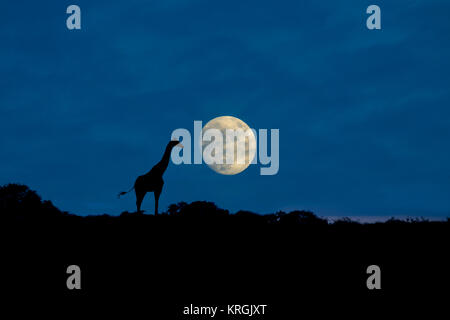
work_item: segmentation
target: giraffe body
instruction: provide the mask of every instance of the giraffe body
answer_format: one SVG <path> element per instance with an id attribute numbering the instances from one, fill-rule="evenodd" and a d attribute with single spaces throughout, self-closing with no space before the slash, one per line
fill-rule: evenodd
<path id="1" fill-rule="evenodd" d="M 144 175 L 139 176 L 136 180 L 134 186 L 136 196 L 136 200 L 137 212 L 141 212 L 141 204 L 147 192 L 153 192 L 155 197 L 155 214 L 158 214 L 158 205 L 159 199 L 164 183 L 164 181 L 161 175 L 153 173 L 153 175 L 151 170 L 150 172 Z"/>

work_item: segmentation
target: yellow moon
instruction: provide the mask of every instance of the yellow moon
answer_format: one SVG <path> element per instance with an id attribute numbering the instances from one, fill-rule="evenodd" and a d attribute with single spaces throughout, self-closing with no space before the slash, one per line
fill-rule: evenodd
<path id="1" fill-rule="evenodd" d="M 250 165 L 256 154 L 256 139 L 254 133 L 246 123 L 236 117 L 228 116 L 222 116 L 210 120 L 203 128 L 203 134 L 210 129 L 217 129 L 222 133 L 223 141 L 223 164 L 211 163 L 206 162 L 211 169 L 221 174 L 228 175 L 235 175 L 245 170 Z M 238 130 L 242 130 L 248 133 L 246 137 L 241 136 L 236 139 L 232 139 L 232 141 L 227 141 L 226 137 L 227 129 Z M 234 161 L 228 164 L 226 160 L 227 151 L 234 154 Z M 204 152 L 206 146 L 212 142 L 203 140 L 202 138 L 202 148 Z M 245 154 L 245 159 L 243 162 L 242 160 Z M 241 148 L 245 144 L 245 149 Z M 205 160 L 205 152 L 203 156 Z M 240 156 L 241 161 L 238 161 Z"/>

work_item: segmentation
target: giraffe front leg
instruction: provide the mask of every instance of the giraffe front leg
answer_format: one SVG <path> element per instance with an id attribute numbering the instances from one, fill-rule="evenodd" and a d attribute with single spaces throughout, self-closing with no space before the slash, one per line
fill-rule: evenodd
<path id="1" fill-rule="evenodd" d="M 155 198 L 155 215 L 158 215 L 158 207 L 159 199 L 161 192 L 161 190 L 158 190 L 154 192 Z"/>
<path id="2" fill-rule="evenodd" d="M 160 194 L 161 194 L 164 183 L 163 181 L 158 188 L 154 191 L 155 201 L 155 215 L 158 215 L 158 206 Z"/>

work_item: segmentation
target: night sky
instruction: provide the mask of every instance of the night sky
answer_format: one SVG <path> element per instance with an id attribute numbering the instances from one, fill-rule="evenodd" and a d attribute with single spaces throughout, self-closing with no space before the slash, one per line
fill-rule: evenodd
<path id="1" fill-rule="evenodd" d="M 280 170 L 276 176 L 260 176 L 258 164 L 235 176 L 219 175 L 205 165 L 169 165 L 159 207 L 164 211 L 170 203 L 208 200 L 233 212 L 240 209 L 266 213 L 282 210 L 308 209 L 321 216 L 419 216 L 442 219 L 450 214 L 450 2 L 429 0 L 411 1 L 221 1 L 171 0 L 149 1 L 76 1 L 9 1 L 2 4 L 0 18 L 0 184 L 14 182 L 26 184 L 64 211 L 80 214 L 120 214 L 123 210 L 134 211 L 134 193 L 117 200 L 116 193 L 129 189 L 137 176 L 146 172 L 160 159 L 173 130 L 183 127 L 193 132 L 193 120 L 208 121 L 218 116 L 229 115 L 240 118 L 253 128 L 280 129 Z M 66 7 L 71 4 L 80 5 L 82 15 L 82 30 L 71 31 L 66 28 Z M 367 30 L 365 10 L 371 3 L 381 6 L 382 30 Z M 152 195 L 144 200 L 143 209 L 153 213 Z"/>

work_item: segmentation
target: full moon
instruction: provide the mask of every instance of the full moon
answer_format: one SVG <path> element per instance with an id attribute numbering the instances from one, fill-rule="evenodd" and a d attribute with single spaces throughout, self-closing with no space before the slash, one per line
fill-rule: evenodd
<path id="1" fill-rule="evenodd" d="M 228 116 L 222 116 L 210 120 L 203 128 L 203 133 L 210 129 L 217 129 L 222 133 L 223 141 L 223 163 L 207 163 L 210 168 L 218 173 L 226 175 L 235 175 L 245 170 L 250 164 L 254 158 L 256 153 L 256 139 L 253 132 L 246 123 L 236 117 Z M 233 138 L 232 141 L 227 141 L 227 129 L 235 130 L 235 132 L 241 130 L 248 133 L 245 137 L 241 135 L 237 139 Z M 229 154 L 233 154 L 234 161 L 230 163 L 227 163 L 227 150 Z M 208 146 L 211 142 L 202 139 L 202 147 L 204 152 L 206 146 Z M 243 161 L 238 161 L 238 159 L 246 159 Z M 245 146 L 245 148 L 239 148 L 239 146 Z"/>

